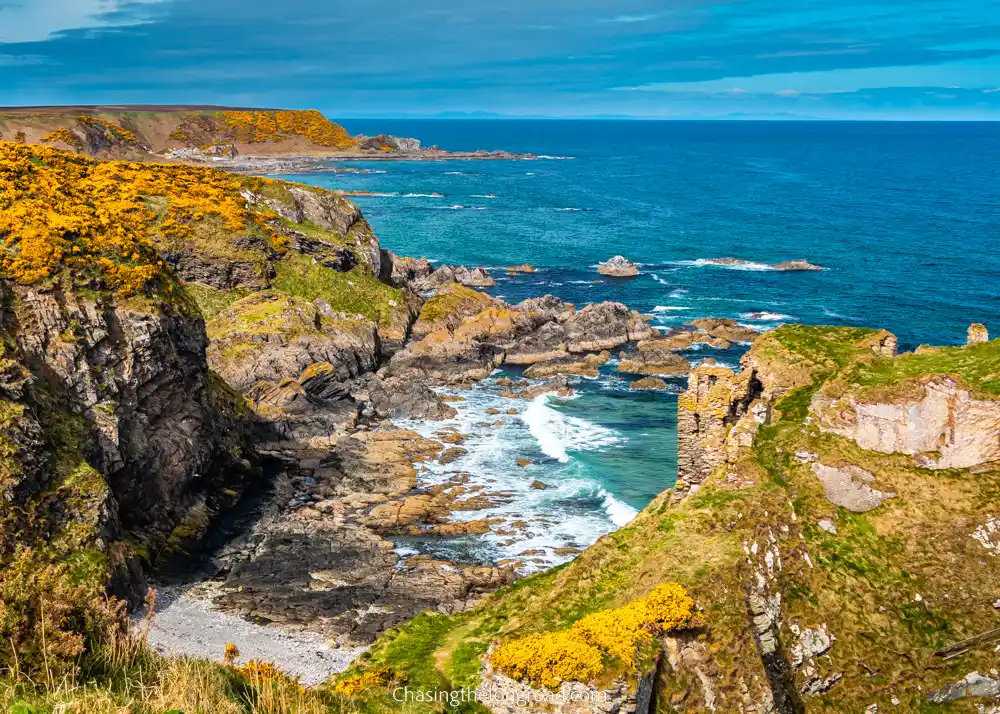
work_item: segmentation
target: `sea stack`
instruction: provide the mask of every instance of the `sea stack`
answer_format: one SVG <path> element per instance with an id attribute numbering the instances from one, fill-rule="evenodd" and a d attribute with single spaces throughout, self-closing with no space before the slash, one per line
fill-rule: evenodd
<path id="1" fill-rule="evenodd" d="M 598 272 L 603 275 L 615 277 L 630 277 L 638 275 L 639 271 L 636 265 L 621 255 L 617 255 L 609 260 L 600 264 L 598 268 Z"/>
<path id="2" fill-rule="evenodd" d="M 972 323 L 968 329 L 967 334 L 967 345 L 971 345 L 989 342 L 989 334 L 987 328 L 982 323 Z"/>

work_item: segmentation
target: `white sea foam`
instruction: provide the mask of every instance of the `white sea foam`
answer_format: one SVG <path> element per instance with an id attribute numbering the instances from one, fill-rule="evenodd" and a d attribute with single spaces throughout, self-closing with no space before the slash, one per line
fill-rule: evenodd
<path id="1" fill-rule="evenodd" d="M 402 197 L 411 198 L 443 198 L 445 195 L 438 193 L 407 193 Z"/>
<path id="2" fill-rule="evenodd" d="M 794 320 L 795 318 L 786 314 L 774 312 L 747 312 L 739 314 L 739 317 L 745 320 L 771 322 Z"/>
<path id="3" fill-rule="evenodd" d="M 603 500 L 605 510 L 612 521 L 617 527 L 622 527 L 629 523 L 638 515 L 638 511 L 634 508 L 616 498 L 610 493 L 603 488 L 600 488 L 599 493 Z"/>
<path id="4" fill-rule="evenodd" d="M 668 297 L 675 299 L 683 298 L 689 291 L 686 289 L 675 289 L 669 293 Z"/>
<path id="5" fill-rule="evenodd" d="M 449 172 L 444 172 L 446 176 L 447 175 L 465 175 L 464 172 L 458 171 L 447 171 Z"/>
<path id="6" fill-rule="evenodd" d="M 543 155 L 539 155 L 535 158 L 539 159 L 550 160 L 571 160 L 575 158 L 571 156 L 565 156 Z"/>
<path id="7" fill-rule="evenodd" d="M 657 282 L 663 285 L 669 285 L 669 282 L 657 274 L 655 273 L 650 273 L 650 276 Z"/>
<path id="8" fill-rule="evenodd" d="M 492 194 L 476 194 L 471 197 L 487 199 L 495 199 L 499 198 L 496 195 Z"/>
<path id="9" fill-rule="evenodd" d="M 499 531 L 517 530 L 516 542 L 510 543 L 510 535 L 485 534 L 476 538 L 492 560 L 507 558 L 525 562 L 520 571 L 525 574 L 570 560 L 572 555 L 555 555 L 554 550 L 565 547 L 585 548 L 599 537 L 628 522 L 636 513 L 588 474 L 587 462 L 574 457 L 581 452 L 619 447 L 627 441 L 616 432 L 581 418 L 573 417 L 554 407 L 546 394 L 529 402 L 520 415 L 506 415 L 511 400 L 499 396 L 499 387 L 486 381 L 459 393 L 465 401 L 455 403 L 456 417 L 442 422 L 409 422 L 404 425 L 432 439 L 441 428 L 452 426 L 468 436 L 463 446 L 468 451 L 448 466 L 431 462 L 418 478 L 421 487 L 448 483 L 458 471 L 474 474 L 475 482 L 487 486 L 492 493 L 506 492 L 511 500 L 498 502 L 480 511 L 456 511 L 451 517 L 460 521 L 497 518 Z M 436 543 L 450 558 L 463 559 L 462 543 L 450 544 L 447 540 Z M 525 467 L 515 465 L 518 458 L 534 458 L 535 463 Z M 538 549 L 545 554 L 524 559 L 521 552 Z M 536 478 L 549 485 L 545 490 L 530 488 Z M 488 415 L 487 409 L 499 409 L 500 414 Z M 459 548 L 453 555 L 447 549 Z"/>
<path id="10" fill-rule="evenodd" d="M 691 309 L 689 307 L 681 306 L 666 306 L 658 305 L 653 308 L 652 312 L 657 313 L 669 312 L 676 311 L 686 311 Z"/>
<path id="11" fill-rule="evenodd" d="M 689 260 L 675 261 L 671 264 L 692 267 L 716 267 L 735 270 L 746 271 L 771 271 L 775 270 L 771 265 L 749 261 L 744 263 L 732 264 L 721 264 L 713 259 L 699 259 L 695 260 Z"/>

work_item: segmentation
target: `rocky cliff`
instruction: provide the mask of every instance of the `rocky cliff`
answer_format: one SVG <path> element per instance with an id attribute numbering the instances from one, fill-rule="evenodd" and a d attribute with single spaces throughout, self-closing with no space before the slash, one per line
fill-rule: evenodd
<path id="1" fill-rule="evenodd" d="M 488 685 L 480 692 L 499 694 L 484 707 L 507 712 L 511 697 L 521 697 L 527 709 L 587 712 L 681 711 L 750 712 L 995 711 L 998 706 L 997 536 L 998 477 L 996 417 L 1000 414 L 1000 341 L 896 354 L 896 339 L 885 331 L 788 325 L 757 339 L 737 372 L 711 364 L 696 368 L 679 405 L 680 474 L 677 489 L 666 491 L 627 526 L 597 542 L 567 566 L 528 579 L 497 593 L 477 609 L 456 617 L 424 617 L 377 642 L 369 663 L 359 663 L 353 675 L 385 665 L 401 680 L 443 688 Z M 667 581 L 680 583 L 695 600 L 700 621 L 654 639 L 658 654 L 651 697 L 644 696 L 649 653 L 638 652 L 633 664 L 613 656 L 604 660 L 606 676 L 550 689 L 530 687 L 495 674 L 497 644 L 552 643 L 587 615 L 636 603 Z M 558 672 L 554 659 L 524 664 L 533 672 Z M 367 696 L 391 710 L 391 699 L 375 692 Z M 558 696 L 575 691 L 573 706 Z"/>

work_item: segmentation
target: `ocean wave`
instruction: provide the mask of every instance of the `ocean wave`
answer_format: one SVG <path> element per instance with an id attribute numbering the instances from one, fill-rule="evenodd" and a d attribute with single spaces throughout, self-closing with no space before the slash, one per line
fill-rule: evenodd
<path id="1" fill-rule="evenodd" d="M 786 314 L 774 312 L 747 312 L 739 314 L 739 317 L 745 320 L 770 322 L 794 320 L 794 317 Z"/>
<path id="2" fill-rule="evenodd" d="M 602 487 L 597 494 L 603 499 L 604 508 L 612 522 L 618 527 L 622 527 L 628 524 L 638 515 L 638 511 L 631 506 L 617 499 L 609 492 Z"/>
<path id="3" fill-rule="evenodd" d="M 587 209 L 572 207 L 559 207 L 554 209 L 555 211 L 562 212 L 583 212 L 589 210 Z"/>
<path id="4" fill-rule="evenodd" d="M 459 171 L 448 171 L 443 173 L 445 173 L 445 175 L 467 175 L 463 172 Z"/>
<path id="5" fill-rule="evenodd" d="M 569 451 L 584 451 L 597 450 L 623 442 L 622 438 L 617 435 L 611 430 L 580 418 L 568 416 L 552 408 L 549 404 L 549 394 L 543 394 L 534 398 L 526 410 L 521 414 L 521 418 L 545 455 L 562 463 L 570 461 Z"/>
<path id="6" fill-rule="evenodd" d="M 690 307 L 678 306 L 664 306 L 658 305 L 653 308 L 652 312 L 657 313 L 676 311 L 683 311 L 690 310 Z"/>
<path id="7" fill-rule="evenodd" d="M 749 261 L 736 264 L 723 264 L 713 259 L 697 259 L 695 260 L 689 260 L 675 261 L 671 264 L 692 267 L 715 267 L 743 271 L 761 272 L 776 270 L 773 266 L 763 263 Z"/>
<path id="8" fill-rule="evenodd" d="M 539 155 L 535 158 L 546 160 L 572 160 L 576 157 L 568 156 L 544 155 Z"/>
<path id="9" fill-rule="evenodd" d="M 499 197 L 493 194 L 477 194 L 471 196 L 477 198 L 492 199 L 496 199 Z"/>
<path id="10" fill-rule="evenodd" d="M 683 298 L 689 291 L 686 289 L 675 289 L 669 293 L 668 297 L 675 299 Z"/>
<path id="11" fill-rule="evenodd" d="M 436 192 L 434 193 L 408 193 L 403 195 L 403 197 L 408 198 L 443 198 L 444 195 Z"/>
<path id="12" fill-rule="evenodd" d="M 654 280 L 662 285 L 669 285 L 668 281 L 655 273 L 650 273 L 650 275 Z"/>
<path id="13" fill-rule="evenodd" d="M 571 284 L 583 284 L 592 285 L 596 283 L 604 282 L 600 280 L 572 280 L 567 282 Z"/>

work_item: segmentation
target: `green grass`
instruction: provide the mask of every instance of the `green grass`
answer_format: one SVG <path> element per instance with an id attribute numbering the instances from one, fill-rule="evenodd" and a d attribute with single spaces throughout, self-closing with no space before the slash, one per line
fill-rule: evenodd
<path id="1" fill-rule="evenodd" d="M 988 397 L 1000 396 L 1000 339 L 965 347 L 946 347 L 932 348 L 916 353 L 903 354 L 893 359 L 881 358 L 869 364 L 858 363 L 847 376 L 848 381 L 864 388 L 877 388 L 890 387 L 928 375 L 944 374 L 958 376 L 975 392 Z"/>
<path id="2" fill-rule="evenodd" d="M 455 284 L 449 286 L 446 292 L 438 292 L 425 302 L 420 314 L 420 319 L 425 321 L 432 322 L 452 316 L 461 308 L 467 306 L 477 306 L 484 309 L 491 301 L 485 294 L 468 287 Z"/>
<path id="3" fill-rule="evenodd" d="M 359 266 L 344 274 L 313 262 L 312 258 L 296 253 L 290 253 L 276 265 L 276 275 L 271 285 L 275 290 L 309 300 L 323 299 L 334 311 L 352 314 L 360 314 L 381 325 L 387 324 L 395 308 L 390 303 L 402 304 L 402 291 L 380 282 Z"/>
<path id="4" fill-rule="evenodd" d="M 200 313 L 206 321 L 210 320 L 237 301 L 249 295 L 251 291 L 247 288 L 237 288 L 230 290 L 222 290 L 194 282 L 183 285 L 185 289 L 197 306 Z"/>
<path id="5" fill-rule="evenodd" d="M 820 326 L 810 325 L 785 325 L 770 333 L 781 345 L 791 353 L 818 363 L 830 361 L 839 366 L 844 366 L 857 357 L 862 348 L 856 344 L 873 336 L 878 330 L 865 328 Z"/>

